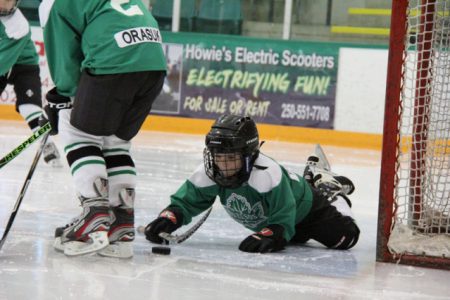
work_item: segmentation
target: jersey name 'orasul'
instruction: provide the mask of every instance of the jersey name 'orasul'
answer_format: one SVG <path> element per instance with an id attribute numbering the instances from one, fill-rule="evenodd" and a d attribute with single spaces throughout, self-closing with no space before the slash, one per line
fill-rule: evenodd
<path id="1" fill-rule="evenodd" d="M 162 40 L 156 21 L 148 10 L 140 0 L 130 0 L 126 1 L 118 0 L 44 0 L 39 9 L 41 25 L 44 29 L 44 41 L 51 74 L 60 94 L 74 97 L 81 72 L 86 69 L 91 74 L 98 75 L 128 73 L 144 71 L 158 71 L 166 69 L 166 62 L 161 44 Z"/>

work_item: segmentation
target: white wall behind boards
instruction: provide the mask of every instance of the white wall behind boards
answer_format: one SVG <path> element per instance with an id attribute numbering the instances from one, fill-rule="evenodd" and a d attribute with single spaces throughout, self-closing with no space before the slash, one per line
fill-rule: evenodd
<path id="1" fill-rule="evenodd" d="M 385 95 L 387 70 L 388 50 L 384 49 L 341 48 L 339 55 L 339 62 L 336 103 L 335 126 L 336 130 L 366 133 L 372 133 L 381 134 L 383 129 Z"/>

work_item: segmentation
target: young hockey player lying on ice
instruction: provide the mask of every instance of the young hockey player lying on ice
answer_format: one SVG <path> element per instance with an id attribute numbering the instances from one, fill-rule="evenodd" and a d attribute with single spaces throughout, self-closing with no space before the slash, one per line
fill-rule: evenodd
<path id="1" fill-rule="evenodd" d="M 171 233 L 183 225 L 190 223 L 192 218 L 211 207 L 218 195 L 224 208 L 232 218 L 256 233 L 245 238 L 239 245 L 240 251 L 263 253 L 280 251 L 290 243 L 304 243 L 311 239 L 315 240 L 329 248 L 342 250 L 351 248 L 357 243 L 360 231 L 353 218 L 350 209 L 351 203 L 347 196 L 355 190 L 353 184 L 347 177 L 339 176 L 320 168 L 319 158 L 313 155 L 309 158 L 303 176 L 289 172 L 274 160 L 260 152 L 260 145 L 257 127 L 252 118 L 233 115 L 222 115 L 213 125 L 206 137 L 206 146 L 204 150 L 204 163 L 200 166 L 194 172 L 171 197 L 171 204 L 162 211 L 157 218 L 146 226 L 145 233 L 147 240 L 159 244 L 166 242 L 159 234 L 163 232 Z"/>

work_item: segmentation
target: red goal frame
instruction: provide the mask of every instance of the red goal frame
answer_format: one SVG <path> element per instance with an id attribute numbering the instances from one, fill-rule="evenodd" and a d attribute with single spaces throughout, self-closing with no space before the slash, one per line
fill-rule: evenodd
<path id="1" fill-rule="evenodd" d="M 382 262 L 391 262 L 450 270 L 450 258 L 413 255 L 406 254 L 399 256 L 390 252 L 387 246 L 395 212 L 394 194 L 397 177 L 397 164 L 399 141 L 398 133 L 401 110 L 401 101 L 402 81 L 404 69 L 405 40 L 408 36 L 407 20 L 408 0 L 393 0 L 392 5 L 391 26 L 389 46 L 388 65 L 382 153 L 380 180 L 379 205 L 376 260 Z M 410 198 L 411 203 L 416 207 L 421 203 L 421 190 L 420 186 L 422 175 L 420 171 L 414 171 L 416 164 L 424 163 L 424 155 L 426 150 L 427 130 L 427 116 L 422 116 L 424 108 L 431 100 L 427 86 L 431 77 L 429 73 L 429 59 L 432 49 L 432 43 L 433 15 L 429 12 L 435 12 L 435 0 L 422 0 L 422 9 L 419 28 L 422 33 L 418 35 L 417 48 L 418 57 L 417 68 L 416 91 L 414 105 L 414 115 L 419 117 L 414 118 L 414 132 L 412 138 L 415 146 L 411 149 L 411 164 L 410 181 L 416 196 Z M 418 219 L 417 213 L 412 219 Z M 428 13 L 424 14 L 425 6 Z"/>

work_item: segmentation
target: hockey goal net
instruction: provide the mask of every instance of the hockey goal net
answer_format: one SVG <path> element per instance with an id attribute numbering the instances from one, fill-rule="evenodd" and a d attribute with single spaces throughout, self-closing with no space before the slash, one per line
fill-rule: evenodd
<path id="1" fill-rule="evenodd" d="M 379 217 L 377 244 L 377 261 L 397 262 L 446 269 L 450 269 L 450 0 L 394 0 L 392 10 L 386 100 L 381 171 Z"/>

